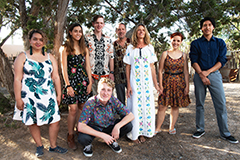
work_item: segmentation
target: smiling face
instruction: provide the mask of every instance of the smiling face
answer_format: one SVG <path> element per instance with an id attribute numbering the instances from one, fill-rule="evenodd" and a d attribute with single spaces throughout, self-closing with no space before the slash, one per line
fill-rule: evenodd
<path id="1" fill-rule="evenodd" d="M 96 32 L 101 32 L 105 24 L 104 23 L 104 19 L 103 18 L 99 18 L 94 22 L 92 24 Z"/>
<path id="2" fill-rule="evenodd" d="M 145 28 L 141 25 L 140 25 L 137 30 L 137 38 L 140 39 L 144 39 L 146 33 L 145 32 Z"/>
<path id="3" fill-rule="evenodd" d="M 43 36 L 39 33 L 33 33 L 33 34 L 30 40 L 29 39 L 30 45 L 31 45 L 33 49 L 38 50 L 42 49 L 43 45 L 44 47 L 44 43 Z"/>
<path id="4" fill-rule="evenodd" d="M 99 93 L 98 97 L 99 97 L 101 103 L 105 105 L 106 105 L 108 101 L 111 97 L 113 89 L 113 88 L 106 83 L 100 83 L 98 89 L 98 93 Z"/>
<path id="5" fill-rule="evenodd" d="M 124 39 L 126 35 L 126 30 L 125 25 L 121 24 L 119 24 L 119 26 L 116 31 L 117 34 L 119 39 Z"/>
<path id="6" fill-rule="evenodd" d="M 75 26 L 77 27 L 74 27 L 72 31 L 69 31 L 69 33 L 72 37 L 73 40 L 79 41 L 81 38 L 83 33 L 82 32 L 82 28 L 79 26 Z"/>
<path id="7" fill-rule="evenodd" d="M 208 21 L 203 22 L 202 28 L 201 29 L 203 33 L 204 36 L 206 37 L 211 36 L 214 29 L 214 27 L 210 20 L 206 20 Z"/>
<path id="8" fill-rule="evenodd" d="M 173 49 L 175 49 L 175 50 L 179 48 L 182 42 L 182 41 L 180 36 L 174 36 L 171 40 L 171 44 Z"/>

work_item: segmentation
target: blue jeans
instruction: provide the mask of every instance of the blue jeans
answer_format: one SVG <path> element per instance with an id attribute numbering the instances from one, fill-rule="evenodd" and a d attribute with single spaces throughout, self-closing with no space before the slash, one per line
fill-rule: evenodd
<path id="1" fill-rule="evenodd" d="M 197 73 L 195 73 L 194 78 L 195 93 L 196 101 L 196 125 L 197 131 L 204 131 L 205 124 L 204 123 L 204 103 L 206 95 L 206 91 L 207 87 L 210 92 L 214 106 L 217 119 L 217 121 L 221 137 L 222 136 L 229 136 L 231 135 L 228 129 L 227 120 L 226 100 L 222 82 L 222 77 L 219 71 L 215 71 L 215 72 L 209 74 L 207 78 L 210 80 L 211 85 L 204 85 L 201 79 Z"/>

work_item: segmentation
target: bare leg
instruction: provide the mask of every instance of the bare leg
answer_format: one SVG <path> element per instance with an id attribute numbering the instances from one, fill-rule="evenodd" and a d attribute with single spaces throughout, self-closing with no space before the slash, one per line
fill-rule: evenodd
<path id="1" fill-rule="evenodd" d="M 142 136 L 139 136 L 139 139 L 141 143 L 145 142 L 147 140 L 143 137 L 145 136 L 140 135 Z"/>
<path id="2" fill-rule="evenodd" d="M 40 131 L 40 127 L 35 124 L 34 124 L 30 126 L 29 125 L 30 132 L 37 146 L 37 147 L 42 146 L 41 135 Z"/>
<path id="3" fill-rule="evenodd" d="M 70 105 L 69 106 L 68 122 L 68 128 L 67 143 L 69 147 L 70 148 L 74 150 L 78 149 L 77 148 L 77 146 L 75 142 L 74 133 L 74 129 L 76 122 L 76 118 L 78 114 L 78 105 L 76 104 L 72 104 Z"/>
<path id="4" fill-rule="evenodd" d="M 78 124 L 79 118 L 82 112 L 83 108 L 83 107 L 85 103 L 80 103 L 82 104 L 78 104 L 78 110 L 76 118 L 76 124 Z"/>
<path id="5" fill-rule="evenodd" d="M 159 105 L 158 111 L 157 114 L 157 123 L 156 127 L 155 132 L 162 130 L 161 129 L 162 124 L 165 118 L 165 113 L 167 109 L 167 106 Z"/>
<path id="6" fill-rule="evenodd" d="M 59 121 L 51 124 L 50 124 L 49 128 L 49 132 L 50 146 L 51 148 L 55 148 L 57 146 L 56 143 L 59 130 L 59 126 L 60 127 Z"/>
<path id="7" fill-rule="evenodd" d="M 77 104 L 70 104 L 68 110 L 69 108 L 68 120 L 67 118 L 68 124 L 68 131 L 69 135 L 75 134 L 74 133 L 74 128 L 76 120 L 76 119 L 78 108 Z"/>
<path id="8" fill-rule="evenodd" d="M 140 139 L 135 139 L 137 140 L 133 140 L 131 141 L 138 144 L 141 143 L 139 140 Z"/>
<path id="9" fill-rule="evenodd" d="M 170 119 L 170 123 L 169 130 L 173 130 L 176 122 L 178 118 L 179 112 L 179 107 L 171 107 Z"/>

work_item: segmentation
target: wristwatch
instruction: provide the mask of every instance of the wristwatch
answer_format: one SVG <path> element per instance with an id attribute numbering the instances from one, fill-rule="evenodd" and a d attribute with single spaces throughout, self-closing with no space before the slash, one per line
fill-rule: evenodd
<path id="1" fill-rule="evenodd" d="M 114 74 L 114 71 L 110 71 L 111 74 Z"/>

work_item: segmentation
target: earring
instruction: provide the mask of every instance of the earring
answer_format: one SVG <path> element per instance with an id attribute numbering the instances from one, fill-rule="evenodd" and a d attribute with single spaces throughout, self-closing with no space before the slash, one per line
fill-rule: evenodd
<path id="1" fill-rule="evenodd" d="M 42 47 L 42 53 L 45 57 L 45 51 L 44 53 L 45 47 Z"/>
<path id="2" fill-rule="evenodd" d="M 32 52 L 32 46 L 30 46 L 30 55 L 34 54 Z"/>

